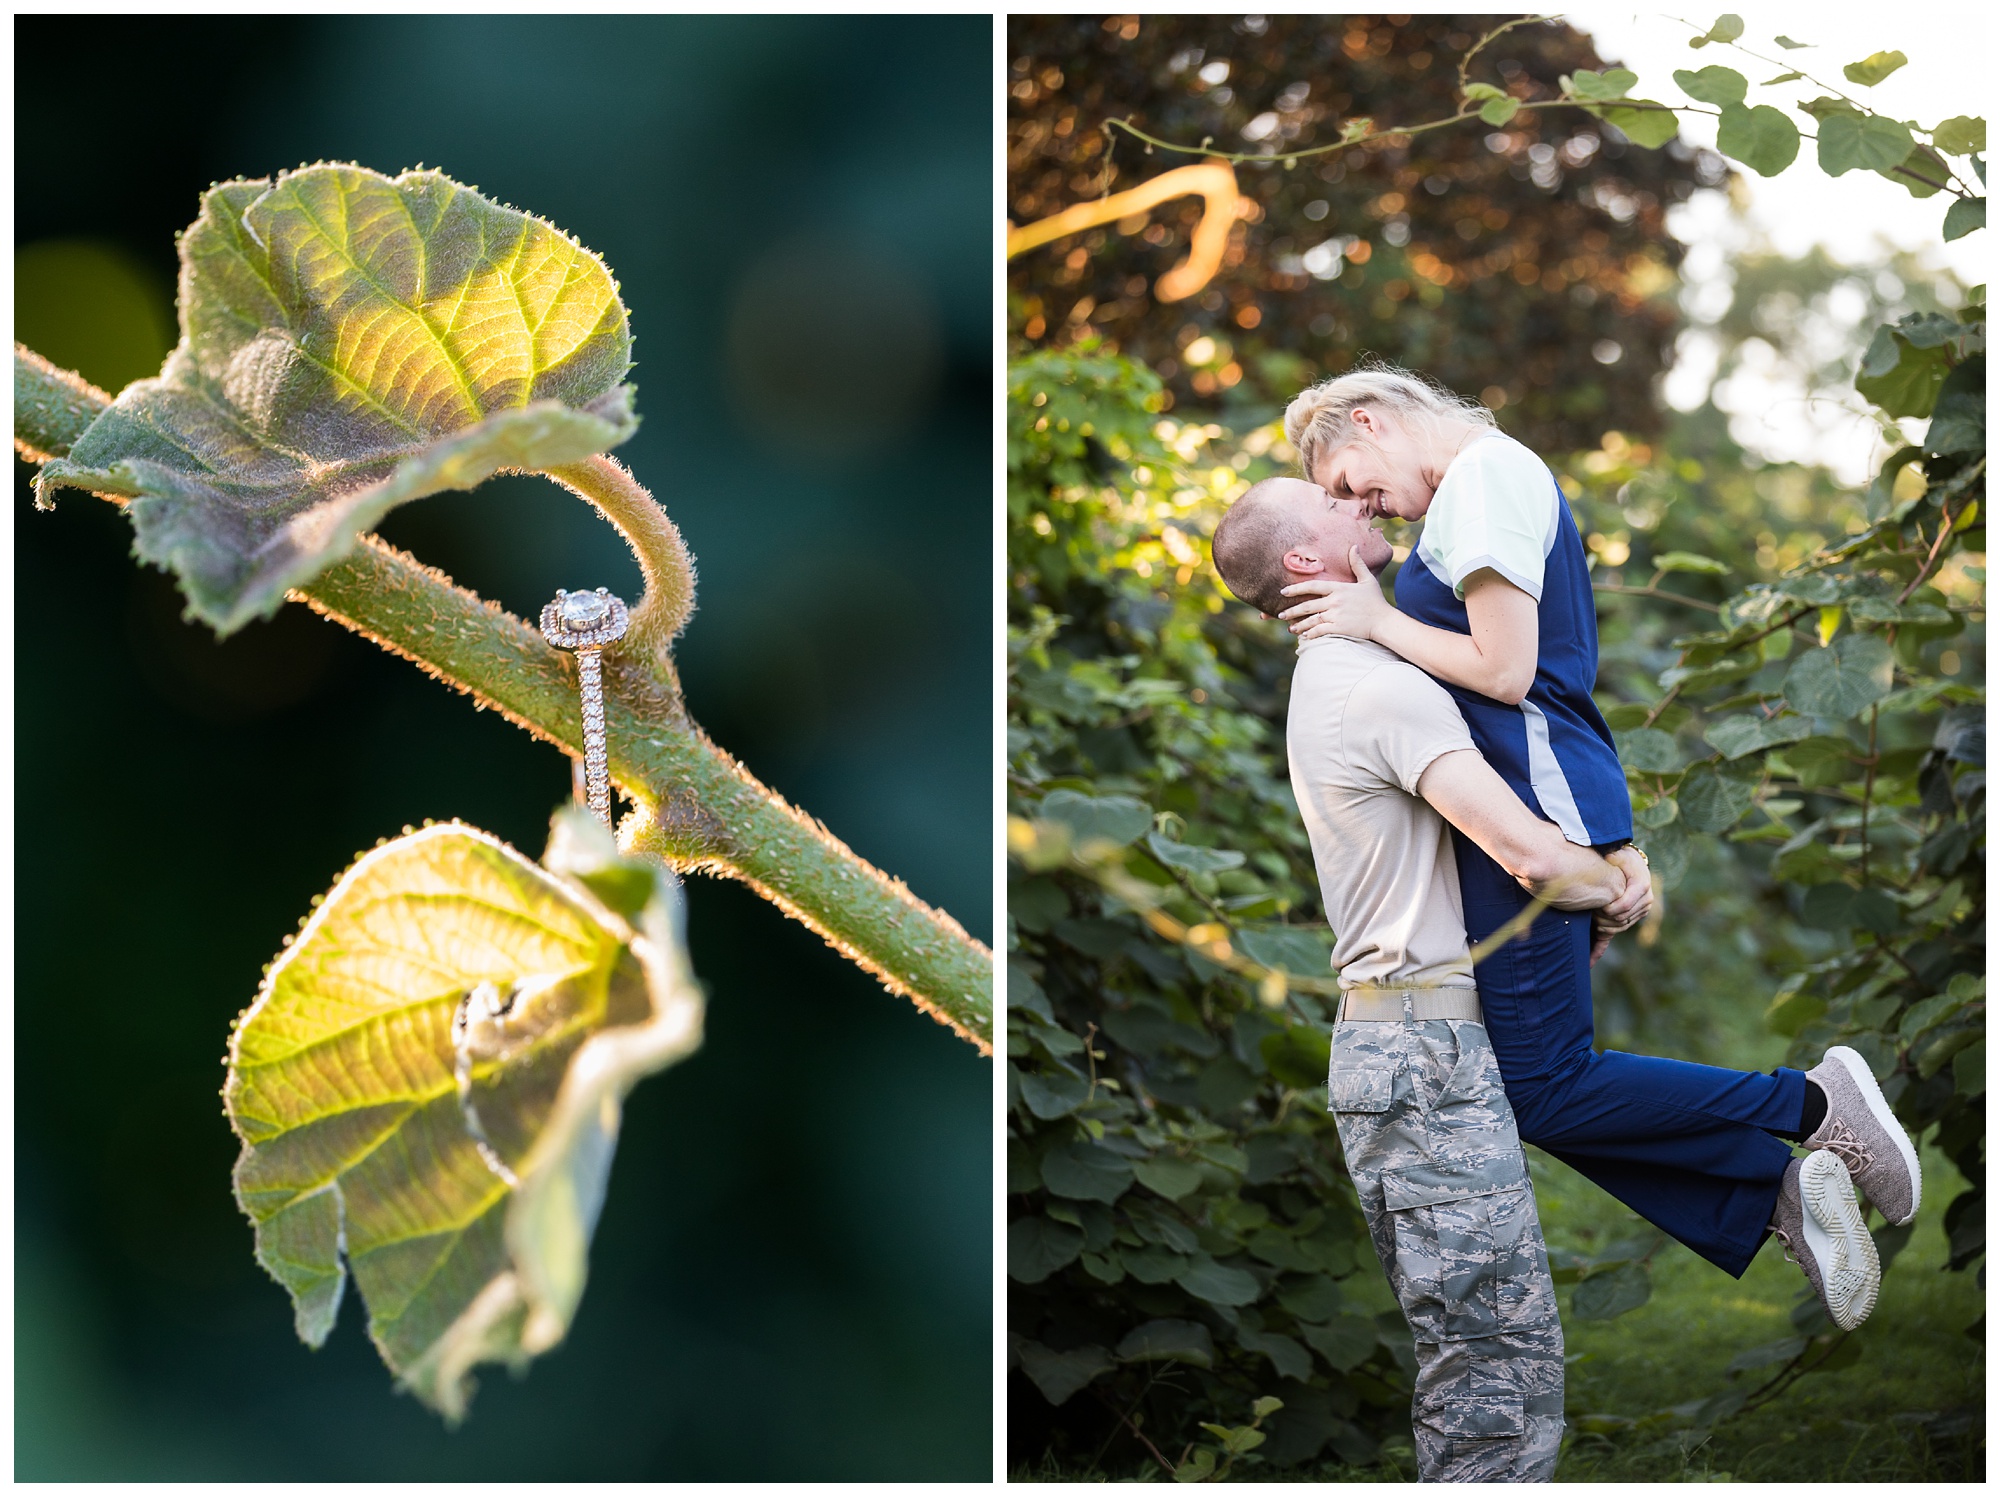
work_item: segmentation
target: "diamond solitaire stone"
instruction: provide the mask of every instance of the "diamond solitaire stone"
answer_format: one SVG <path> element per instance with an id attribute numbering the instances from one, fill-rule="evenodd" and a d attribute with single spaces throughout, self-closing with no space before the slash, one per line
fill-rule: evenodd
<path id="1" fill-rule="evenodd" d="M 595 628 L 610 617 L 611 609 L 608 599 L 593 592 L 565 592 L 560 605 L 560 619 L 566 629 L 581 631 Z"/>

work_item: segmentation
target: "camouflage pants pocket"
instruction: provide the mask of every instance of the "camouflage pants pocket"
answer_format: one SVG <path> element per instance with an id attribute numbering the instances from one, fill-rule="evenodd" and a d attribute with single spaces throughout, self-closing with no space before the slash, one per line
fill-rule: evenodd
<path id="1" fill-rule="evenodd" d="M 1515 1151 L 1455 1160 L 1431 1160 L 1382 1173 L 1383 1206 L 1391 1222 L 1394 1253 L 1390 1277 L 1418 1341 L 1461 1341 L 1488 1337 L 1554 1316 L 1553 1292 L 1543 1294 L 1547 1270 L 1523 1156 Z"/>

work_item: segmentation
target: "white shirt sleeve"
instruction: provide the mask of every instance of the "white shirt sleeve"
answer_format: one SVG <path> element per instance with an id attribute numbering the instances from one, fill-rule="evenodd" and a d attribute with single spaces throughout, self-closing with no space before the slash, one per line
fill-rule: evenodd
<path id="1" fill-rule="evenodd" d="M 1548 467 L 1529 449 L 1505 435 L 1496 434 L 1475 439 L 1450 464 L 1428 511 L 1419 550 L 1421 560 L 1462 598 L 1465 579 L 1482 568 L 1492 568 L 1539 603 L 1543 588 L 1545 561 L 1555 541 L 1559 495 Z"/>

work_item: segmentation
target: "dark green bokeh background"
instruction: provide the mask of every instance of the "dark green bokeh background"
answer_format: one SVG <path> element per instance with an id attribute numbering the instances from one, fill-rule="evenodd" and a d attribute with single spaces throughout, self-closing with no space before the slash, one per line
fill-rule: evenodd
<path id="1" fill-rule="evenodd" d="M 170 583 L 129 560 L 127 522 L 85 495 L 38 515 L 16 464 L 16 1477 L 24 1479 L 984 1479 L 990 1468 L 990 1063 L 735 884 L 691 884 L 690 940 L 712 1000 L 707 1048 L 634 1094 L 574 1334 L 518 1383 L 493 1368 L 458 1433 L 392 1390 L 350 1296 L 331 1342 L 316 1354 L 294 1340 L 286 1295 L 257 1268 L 227 1181 L 236 1149 L 217 1100 L 226 1030 L 284 937 L 357 850 L 424 818 L 464 817 L 536 853 L 569 777 L 565 758 L 297 606 L 224 646 L 179 619 Z M 700 562 L 700 607 L 681 654 L 692 710 L 752 770 L 990 941 L 990 22 L 986 19 L 68 18 L 17 21 L 18 332 L 112 385 L 156 367 L 174 272 L 172 240 L 210 181 L 342 158 L 391 172 L 422 162 L 550 219 L 606 257 L 632 310 L 642 431 L 621 453 L 681 523 Z M 487 596 L 529 615 L 561 584 L 636 590 L 636 567 L 588 509 L 539 480 L 507 480 L 405 509 L 386 533 Z"/>

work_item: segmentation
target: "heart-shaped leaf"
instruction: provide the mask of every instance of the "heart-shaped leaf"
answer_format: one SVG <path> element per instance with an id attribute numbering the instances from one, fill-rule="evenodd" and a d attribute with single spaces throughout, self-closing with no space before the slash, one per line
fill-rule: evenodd
<path id="1" fill-rule="evenodd" d="M 1723 105 L 1718 126 L 1717 146 L 1722 153 L 1746 165 L 1766 177 L 1777 175 L 1790 166 L 1797 156 L 1800 140 L 1799 130 L 1790 117 L 1778 109 L 1765 105 L 1747 107 L 1738 101 Z"/>
<path id="2" fill-rule="evenodd" d="M 1738 821 L 1754 802 L 1757 779 L 1721 771 L 1706 762 L 1695 766 L 1687 773 L 1677 791 L 1680 819 L 1689 830 L 1699 833 L 1716 833 L 1726 830 Z"/>
<path id="3" fill-rule="evenodd" d="M 1943 238 L 1947 241 L 1956 240 L 1985 227 L 1986 219 L 1986 198 L 1961 198 L 1953 202 L 1947 212 L 1943 227 Z"/>
<path id="4" fill-rule="evenodd" d="M 1854 715 L 1888 694 L 1892 684 L 1893 661 L 1890 647 L 1879 635 L 1848 635 L 1828 647 L 1806 651 L 1788 670 L 1784 684 L 1785 697 L 1801 713 L 1840 720 Z"/>
<path id="5" fill-rule="evenodd" d="M 1882 171 L 1898 166 L 1910 153 L 1915 143 L 1906 125 L 1882 116 L 1864 116 L 1843 111 L 1830 113 L 1821 119 L 1818 135 L 1818 154 L 1820 165 L 1829 175 L 1838 176 L 1857 168 Z"/>
<path id="6" fill-rule="evenodd" d="M 546 222 L 496 203 L 432 170 L 388 178 L 354 165 L 318 165 L 271 179 L 233 181 L 210 189 L 180 244 L 180 342 L 159 376 L 130 385 L 63 458 L 42 468 L 37 496 L 64 485 L 130 497 L 138 555 L 177 573 L 192 612 L 224 635 L 281 606 L 287 589 L 308 583 L 396 505 L 449 488 L 471 488 L 498 471 L 570 464 L 623 442 L 634 431 L 627 318 L 614 281 L 602 261 Z"/>
<path id="7" fill-rule="evenodd" d="M 1718 105 L 1741 103 L 1746 95 L 1748 84 L 1743 74 L 1726 66 L 1712 65 L 1696 70 L 1675 70 L 1673 76 L 1676 83 L 1688 96 L 1700 102 Z"/>
<path id="8" fill-rule="evenodd" d="M 1624 133 L 1633 143 L 1649 149 L 1661 148 L 1678 134 L 1678 118 L 1674 111 L 1651 101 L 1635 101 L 1647 107 L 1613 106 L 1603 110 L 1603 118 Z"/>
<path id="9" fill-rule="evenodd" d="M 1851 82 L 1865 86 L 1872 86 L 1879 83 L 1908 63 L 1907 55 L 1898 50 L 1879 51 L 1860 61 L 1843 66 L 1843 75 Z"/>
<path id="10" fill-rule="evenodd" d="M 1953 155 L 1969 155 L 1986 151 L 1986 125 L 1982 117 L 1954 116 L 1940 122 L 1931 133 L 1933 145 L 1940 151 Z"/>
<path id="11" fill-rule="evenodd" d="M 464 1415 L 474 1363 L 501 1360 L 517 1368 L 563 1339 L 583 1291 L 589 1246 L 615 1145 L 620 1099 L 639 1078 L 683 1058 L 700 1042 L 702 999 L 686 967 L 675 884 L 651 865 L 622 858 L 596 821 L 573 809 L 560 815 L 544 868 L 485 833 L 457 824 L 430 826 L 369 851 L 342 876 L 276 964 L 231 1036 L 224 1104 L 243 1146 L 234 1174 L 237 1200 L 255 1224 L 257 1259 L 292 1293 L 299 1336 L 315 1347 L 331 1332 L 349 1271 L 367 1304 L 372 1338 L 404 1385 L 452 1421 Z M 644 898 L 634 902 L 635 872 L 646 874 Z"/>

